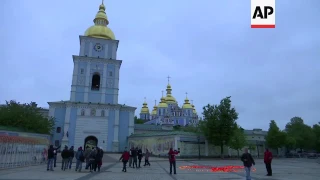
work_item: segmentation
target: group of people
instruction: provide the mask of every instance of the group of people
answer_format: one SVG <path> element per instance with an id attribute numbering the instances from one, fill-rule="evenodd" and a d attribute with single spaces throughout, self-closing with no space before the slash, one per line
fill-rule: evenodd
<path id="1" fill-rule="evenodd" d="M 128 161 L 129 163 L 129 167 L 136 168 L 140 168 L 141 162 L 143 157 L 145 157 L 145 161 L 144 166 L 150 166 L 149 157 L 150 157 L 150 153 L 148 149 L 146 149 L 146 151 L 143 155 L 141 148 L 135 147 L 137 148 L 132 147 L 128 152 L 127 147 L 126 147 L 119 160 L 123 162 L 123 165 L 122 172 L 127 172 L 127 168 L 126 168 Z M 168 154 L 170 166 L 170 174 L 172 174 L 172 168 L 175 175 L 176 173 L 176 160 L 175 156 L 180 153 L 180 149 L 176 150 L 173 150 L 171 147 L 168 153 Z"/>
<path id="2" fill-rule="evenodd" d="M 65 171 L 67 169 L 71 169 L 72 167 L 73 159 L 76 158 L 76 164 L 75 171 L 81 172 L 82 168 L 82 163 L 86 163 L 85 169 L 89 169 L 90 172 L 97 171 L 99 172 L 101 168 L 102 164 L 103 155 L 104 153 L 102 149 L 98 147 L 96 147 L 90 148 L 88 145 L 84 151 L 82 147 L 79 147 L 76 153 L 73 146 L 71 146 L 70 149 L 66 145 L 61 153 L 62 161 L 61 170 Z M 54 148 L 53 145 L 50 145 L 47 155 L 48 162 L 47 163 L 47 171 L 54 171 L 52 167 L 56 167 L 57 151 L 60 147 Z"/>
<path id="3" fill-rule="evenodd" d="M 241 160 L 243 163 L 245 168 L 246 176 L 246 180 L 251 180 L 251 168 L 254 164 L 255 166 L 255 162 L 253 158 L 249 152 L 248 153 L 248 149 L 245 149 L 245 151 L 243 155 L 241 156 Z M 272 171 L 271 164 L 273 157 L 271 152 L 266 147 L 266 150 L 264 154 L 264 162 L 266 167 L 267 173 L 266 177 L 267 176 L 272 176 Z"/>

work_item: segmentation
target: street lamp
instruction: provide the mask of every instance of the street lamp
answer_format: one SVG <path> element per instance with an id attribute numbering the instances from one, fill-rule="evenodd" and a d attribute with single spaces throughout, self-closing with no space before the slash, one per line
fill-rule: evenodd
<path id="1" fill-rule="evenodd" d="M 198 159 L 200 159 L 200 136 L 197 137 L 198 143 Z"/>

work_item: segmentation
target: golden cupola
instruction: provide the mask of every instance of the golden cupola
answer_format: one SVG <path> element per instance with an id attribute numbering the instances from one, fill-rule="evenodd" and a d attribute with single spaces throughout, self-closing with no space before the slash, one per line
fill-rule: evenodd
<path id="1" fill-rule="evenodd" d="M 140 113 L 143 114 L 149 114 L 149 109 L 146 102 L 146 97 L 145 100 L 143 104 L 143 108 L 142 106 L 141 111 Z"/>
<path id="2" fill-rule="evenodd" d="M 157 115 L 157 108 L 156 101 L 155 99 L 155 104 L 151 113 L 151 115 Z"/>
<path id="3" fill-rule="evenodd" d="M 193 109 L 192 105 L 190 103 L 188 97 L 187 99 L 187 95 L 186 98 L 182 107 L 184 109 Z M 186 92 L 186 94 L 187 94 L 187 93 Z"/>
<path id="4" fill-rule="evenodd" d="M 192 102 L 193 114 L 197 114 L 195 107 L 193 103 L 193 100 Z"/>
<path id="5" fill-rule="evenodd" d="M 176 99 L 172 96 L 172 90 L 171 86 L 169 82 L 170 77 L 168 75 L 168 84 L 166 90 L 167 94 L 166 92 L 166 95 L 165 99 L 166 103 L 172 104 L 170 103 L 177 103 Z"/>
<path id="6" fill-rule="evenodd" d="M 158 104 L 158 108 L 168 108 L 168 104 L 166 102 L 165 98 L 163 96 L 163 92 L 162 90 L 162 95 L 160 103 Z"/>
<path id="7" fill-rule="evenodd" d="M 106 26 L 110 23 L 109 22 L 105 11 L 105 7 L 102 0 L 102 4 L 99 6 L 99 10 L 96 15 L 94 21 L 93 19 L 94 25 L 90 27 L 86 30 L 84 35 L 86 36 L 98 38 L 115 40 L 115 36 L 111 29 Z"/>

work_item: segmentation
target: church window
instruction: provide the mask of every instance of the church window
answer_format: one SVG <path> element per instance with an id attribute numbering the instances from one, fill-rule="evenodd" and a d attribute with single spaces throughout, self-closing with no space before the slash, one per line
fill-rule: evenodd
<path id="1" fill-rule="evenodd" d="M 113 75 L 112 71 L 109 71 L 109 76 L 112 76 Z"/>
<path id="2" fill-rule="evenodd" d="M 96 110 L 95 109 L 91 109 L 91 114 L 90 112 L 91 116 L 95 116 L 96 114 Z"/>
<path id="3" fill-rule="evenodd" d="M 83 108 L 81 111 L 81 116 L 85 116 L 85 110 Z"/>
<path id="4" fill-rule="evenodd" d="M 105 111 L 103 109 L 101 112 L 101 116 L 104 117 L 105 115 Z"/>
<path id="5" fill-rule="evenodd" d="M 161 109 L 159 109 L 159 115 L 161 115 Z"/>
<path id="6" fill-rule="evenodd" d="M 56 129 L 56 133 L 61 133 L 61 127 L 57 127 Z"/>
<path id="7" fill-rule="evenodd" d="M 147 115 L 145 113 L 145 121 L 147 119 Z"/>
<path id="8" fill-rule="evenodd" d="M 80 70 L 81 75 L 82 74 L 84 74 L 84 69 L 82 67 Z"/>
<path id="9" fill-rule="evenodd" d="M 100 75 L 98 74 L 94 74 L 92 77 L 91 90 L 99 90 L 100 86 Z"/>

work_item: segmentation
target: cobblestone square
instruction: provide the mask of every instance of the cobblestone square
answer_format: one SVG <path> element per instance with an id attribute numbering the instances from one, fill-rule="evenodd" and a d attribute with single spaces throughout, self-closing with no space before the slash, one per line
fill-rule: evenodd
<path id="1" fill-rule="evenodd" d="M 60 170 L 61 163 L 58 163 L 57 166 L 53 172 L 47 171 L 45 166 L 36 166 L 4 170 L 0 170 L 0 179 L 5 180 L 89 180 L 123 180 L 125 179 L 136 180 L 206 180 L 210 179 L 235 180 L 245 179 L 243 170 L 236 172 L 212 172 L 205 170 L 200 171 L 200 169 L 183 169 L 177 168 L 177 174 L 169 175 L 169 164 L 166 159 L 152 158 L 151 165 L 150 167 L 143 167 L 138 169 L 128 168 L 126 173 L 122 172 L 122 163 L 115 160 L 118 155 L 111 155 L 114 157 L 107 160 L 110 162 L 104 162 L 103 167 L 101 172 L 90 173 L 87 169 L 82 172 L 75 172 L 74 169 L 63 171 Z M 252 180 L 316 180 L 320 175 L 320 164 L 316 163 L 316 160 L 308 159 L 275 159 L 273 163 L 273 176 L 269 177 L 265 176 L 266 172 L 265 167 L 262 160 L 256 160 L 256 170 L 252 174 Z M 243 164 L 238 160 L 179 160 L 177 163 L 177 167 L 184 166 L 196 166 L 194 165 L 203 166 L 217 167 L 228 166 L 240 166 Z"/>

